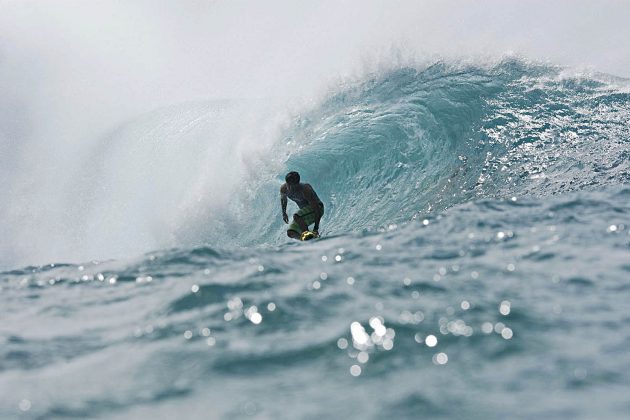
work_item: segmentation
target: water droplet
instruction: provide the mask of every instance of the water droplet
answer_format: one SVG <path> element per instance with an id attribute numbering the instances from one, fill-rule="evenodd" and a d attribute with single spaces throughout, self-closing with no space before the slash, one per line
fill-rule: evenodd
<path id="1" fill-rule="evenodd" d="M 435 364 L 442 365 L 446 364 L 448 361 L 448 357 L 446 353 L 441 352 L 436 354 L 435 354 L 433 358 L 433 361 Z"/>
<path id="2" fill-rule="evenodd" d="M 30 400 L 26 399 L 22 399 L 19 403 L 19 405 L 18 405 L 20 410 L 25 412 L 30 410 L 32 406 L 32 404 Z"/>
<path id="3" fill-rule="evenodd" d="M 360 323 L 355 321 L 351 323 L 351 327 L 350 327 L 353 340 L 356 344 L 356 345 L 361 346 L 367 344 L 369 337 L 364 328 Z"/>
<path id="4" fill-rule="evenodd" d="M 239 297 L 235 297 L 233 298 L 228 300 L 227 305 L 228 309 L 233 310 L 239 310 L 243 307 L 243 303 L 241 299 Z"/>
<path id="5" fill-rule="evenodd" d="M 383 349 L 388 351 L 392 349 L 393 347 L 393 340 L 389 338 L 385 338 L 387 339 L 384 339 L 382 345 Z"/>
<path id="6" fill-rule="evenodd" d="M 481 327 L 483 333 L 488 334 L 492 333 L 493 329 L 493 324 L 490 322 L 484 322 Z"/>

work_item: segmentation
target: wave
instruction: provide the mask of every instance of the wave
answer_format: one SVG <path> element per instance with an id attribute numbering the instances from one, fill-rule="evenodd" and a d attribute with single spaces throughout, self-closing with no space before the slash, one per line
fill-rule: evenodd
<path id="1" fill-rule="evenodd" d="M 338 92 L 316 109 L 301 118 L 281 142 L 279 149 L 288 149 L 284 170 L 299 170 L 306 182 L 311 181 L 328 205 L 324 226 L 327 232 L 336 233 L 377 228 L 400 223 L 477 198 L 546 195 L 628 182 L 630 178 L 630 130 L 625 123 L 630 115 L 629 81 L 602 75 L 569 75 L 563 68 L 510 59 L 493 66 L 456 66 L 440 62 L 425 68 L 399 68 L 374 77 Z M 272 206 L 255 224 L 267 226 L 267 236 L 279 230 L 278 223 L 269 223 L 278 213 Z M 260 189 L 256 208 L 263 206 L 276 187 L 268 184 Z"/>
<path id="2" fill-rule="evenodd" d="M 28 233 L 28 225 L 4 216 L 14 227 L 16 239 L 7 255 L 23 253 L 31 258 L 39 253 L 32 244 L 41 242 L 48 260 L 112 258 L 175 246 L 207 245 L 217 248 L 286 243 L 277 190 L 288 170 L 299 170 L 305 182 L 311 182 L 327 206 L 321 232 L 327 235 L 388 228 L 474 199 L 530 195 L 540 196 L 628 182 L 630 178 L 630 130 L 626 123 L 630 116 L 630 81 L 601 74 L 575 74 L 564 68 L 511 58 L 490 65 L 437 62 L 427 66 L 404 66 L 382 71 L 341 86 L 308 111 L 290 118 L 264 100 L 186 103 L 149 113 L 116 129 L 103 138 L 57 201 L 65 203 L 63 209 L 35 206 L 42 213 L 37 231 Z M 45 243 L 54 241 L 56 256 Z"/>

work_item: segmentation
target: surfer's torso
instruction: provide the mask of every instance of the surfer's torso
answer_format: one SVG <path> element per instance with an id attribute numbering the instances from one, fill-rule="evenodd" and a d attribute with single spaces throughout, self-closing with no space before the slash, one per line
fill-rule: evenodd
<path id="1" fill-rule="evenodd" d="M 305 207 L 309 205 L 309 202 L 306 197 L 304 190 L 304 186 L 309 184 L 302 184 L 301 182 L 297 188 L 286 188 L 286 196 L 297 204 L 300 209 Z M 321 201 L 314 190 L 310 188 L 315 199 L 319 204 Z"/>

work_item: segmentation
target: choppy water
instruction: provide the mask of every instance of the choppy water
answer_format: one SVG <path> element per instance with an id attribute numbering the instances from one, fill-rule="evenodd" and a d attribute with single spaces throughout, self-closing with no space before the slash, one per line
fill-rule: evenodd
<path id="1" fill-rule="evenodd" d="M 630 298 L 630 97 L 628 81 L 603 75 L 572 75 L 559 68 L 507 60 L 495 66 L 457 66 L 440 63 L 424 68 L 400 68 L 348 86 L 293 122 L 278 138 L 262 168 L 254 169 L 248 188 L 223 212 L 208 211 L 207 225 L 195 224 L 183 230 L 196 231 L 205 244 L 152 251 L 134 258 L 51 264 L 7 270 L 0 274 L 0 417 L 9 418 L 337 418 L 625 418 L 630 410 L 630 334 L 627 302 Z M 278 182 L 288 169 L 298 169 L 327 205 L 321 240 L 305 243 L 287 242 L 279 215 Z M 136 125 L 174 132 L 181 123 L 202 124 L 214 114 L 211 105 L 193 104 L 168 116 L 162 112 Z M 120 180 L 99 180 L 104 188 Z"/>

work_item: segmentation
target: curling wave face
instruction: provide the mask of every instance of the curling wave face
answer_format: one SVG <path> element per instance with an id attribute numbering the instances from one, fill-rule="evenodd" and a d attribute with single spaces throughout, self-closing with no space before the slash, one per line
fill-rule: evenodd
<path id="1" fill-rule="evenodd" d="M 322 234 L 337 235 L 400 224 L 481 197 L 540 196 L 627 182 L 629 178 L 628 152 L 630 96 L 627 80 L 601 75 L 572 75 L 564 69 L 512 59 L 488 66 L 439 63 L 419 68 L 395 68 L 340 88 L 320 104 L 288 123 L 265 101 L 231 101 L 183 104 L 155 111 L 124 124 L 99 141 L 91 154 L 74 172 L 69 164 L 70 178 L 28 187 L 8 186 L 17 195 L 9 197 L 2 215 L 6 234 L 15 238 L 3 251 L 3 265 L 49 261 L 115 258 L 173 246 L 245 246 L 282 243 L 287 239 L 279 212 L 278 187 L 287 171 L 299 170 L 304 181 L 312 183 L 327 206 Z"/>
<path id="2" fill-rule="evenodd" d="M 275 152 L 289 151 L 284 170 L 294 169 L 301 172 L 305 180 L 312 180 L 323 197 L 327 197 L 326 232 L 338 234 L 400 223 L 477 198 L 531 195 L 540 196 L 627 182 L 630 178 L 629 142 L 630 95 L 627 81 L 603 76 L 568 76 L 559 68 L 509 60 L 492 67 L 452 66 L 441 63 L 420 70 L 412 68 L 397 69 L 343 90 L 297 121 Z M 268 226 L 263 241 L 278 230 L 278 223 L 268 224 L 268 220 L 276 220 L 277 210 L 264 204 L 277 187 L 270 183 L 262 186 L 255 196 L 259 217 L 255 217 L 255 226 Z"/>

